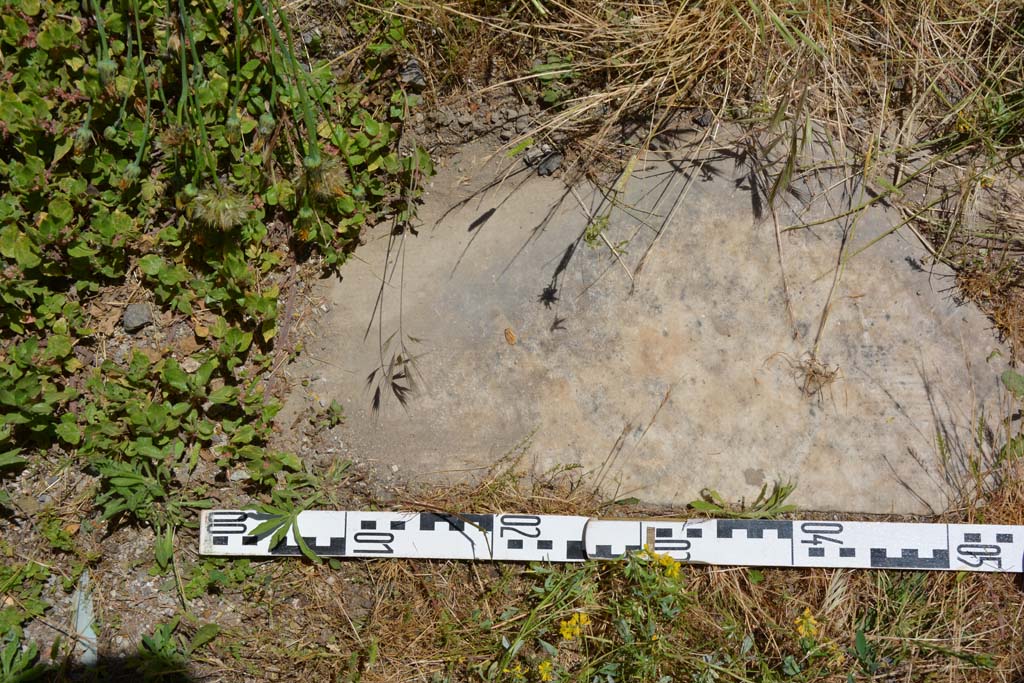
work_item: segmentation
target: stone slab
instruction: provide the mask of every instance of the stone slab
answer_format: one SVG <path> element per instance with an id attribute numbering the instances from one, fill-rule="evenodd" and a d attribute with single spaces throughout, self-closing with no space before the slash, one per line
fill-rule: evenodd
<path id="1" fill-rule="evenodd" d="M 655 504 L 683 505 L 709 486 L 731 499 L 755 496 L 761 484 L 793 479 L 798 486 L 790 501 L 811 509 L 919 513 L 943 510 L 954 500 L 972 460 L 990 458 L 1003 408 L 998 376 L 1005 365 L 989 322 L 975 307 L 956 303 L 953 275 L 940 267 L 924 267 L 926 252 L 908 231 L 887 235 L 900 214 L 877 205 L 853 217 L 780 234 L 782 259 L 762 184 L 729 147 L 653 152 L 640 159 L 616 200 L 586 183 L 569 189 L 557 178 L 543 178 L 483 147 L 469 147 L 443 167 L 428 189 L 418 235 L 376 233 L 322 290 L 330 307 L 295 374 L 312 379 L 307 390 L 297 386 L 283 414 L 287 423 L 313 393 L 341 401 L 347 416 L 342 436 L 357 457 L 399 467 L 408 479 L 434 481 L 477 476 L 526 439 L 537 469 L 580 464 L 612 496 L 633 496 Z M 857 186 L 827 176 L 804 179 L 778 212 L 778 227 L 834 215 L 867 197 Z M 402 344 L 418 384 L 404 407 L 385 389 L 379 412 L 372 411 L 372 370 L 389 367 Z M 587 225 L 606 214 L 605 239 L 585 240 Z M 847 260 L 834 284 L 837 263 L 870 243 L 869 248 Z"/>

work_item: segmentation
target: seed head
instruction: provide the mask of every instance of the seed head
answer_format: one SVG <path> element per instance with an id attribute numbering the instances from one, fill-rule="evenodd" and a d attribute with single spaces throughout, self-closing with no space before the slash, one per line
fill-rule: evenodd
<path id="1" fill-rule="evenodd" d="M 117 73 L 117 63 L 110 59 L 98 60 L 97 66 L 100 82 L 105 86 L 111 83 Z"/>
<path id="2" fill-rule="evenodd" d="M 93 140 L 93 136 L 92 132 L 87 126 L 83 125 L 76 130 L 73 137 L 74 143 L 74 150 L 76 154 L 82 154 L 86 151 Z"/>
<path id="3" fill-rule="evenodd" d="M 348 170 L 341 160 L 335 157 L 329 157 L 316 168 L 307 170 L 305 175 L 307 187 L 316 196 L 323 199 L 335 198 L 346 194 L 351 186 Z"/>
<path id="4" fill-rule="evenodd" d="M 247 197 L 229 187 L 207 188 L 198 191 L 193 201 L 195 215 L 198 220 L 210 227 L 226 232 L 236 227 L 246 219 L 253 208 Z"/>

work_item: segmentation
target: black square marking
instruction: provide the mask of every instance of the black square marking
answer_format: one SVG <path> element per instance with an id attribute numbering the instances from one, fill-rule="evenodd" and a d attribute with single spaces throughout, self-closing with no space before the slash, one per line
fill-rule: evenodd
<path id="1" fill-rule="evenodd" d="M 549 540 L 537 540 L 537 546 L 538 550 L 549 550 L 553 548 L 553 542 Z"/>
<path id="2" fill-rule="evenodd" d="M 848 557 L 856 557 L 856 548 L 840 548 L 839 552 L 841 557 L 845 558 Z"/>
<path id="3" fill-rule="evenodd" d="M 377 528 L 377 522 L 373 520 L 362 520 L 360 524 L 360 528 L 364 530 L 372 530 Z"/>
<path id="4" fill-rule="evenodd" d="M 964 543 L 981 543 L 981 533 L 964 533 Z"/>
<path id="5" fill-rule="evenodd" d="M 213 545 L 222 546 L 228 545 L 228 536 L 214 536 L 212 540 Z M 244 543 L 244 537 L 243 540 Z"/>
<path id="6" fill-rule="evenodd" d="M 390 521 L 390 530 L 405 530 L 406 521 Z"/>
<path id="7" fill-rule="evenodd" d="M 824 557 L 825 553 L 824 548 L 820 547 L 813 547 L 808 549 L 808 555 L 811 557 Z"/>
<path id="8" fill-rule="evenodd" d="M 523 549 L 523 541 L 520 539 L 509 539 L 507 545 L 507 549 Z"/>
<path id="9" fill-rule="evenodd" d="M 672 528 L 657 528 L 655 532 L 655 538 L 672 538 Z"/>
<path id="10" fill-rule="evenodd" d="M 686 530 L 686 538 L 702 538 L 703 534 L 703 530 L 698 528 L 690 528 Z"/>
<path id="11" fill-rule="evenodd" d="M 1003 534 L 996 534 L 996 543 L 1013 543 L 1013 534 L 1007 533 Z"/>
<path id="12" fill-rule="evenodd" d="M 258 541 L 258 537 L 253 535 L 247 535 L 242 537 L 242 544 L 247 546 L 252 545 L 257 545 Z"/>

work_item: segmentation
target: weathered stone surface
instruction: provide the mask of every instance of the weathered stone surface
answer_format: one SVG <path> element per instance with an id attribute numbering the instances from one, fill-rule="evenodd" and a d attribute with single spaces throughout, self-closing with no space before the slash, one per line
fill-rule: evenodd
<path id="1" fill-rule="evenodd" d="M 697 166 L 688 162 L 690 151 L 670 159 L 654 153 L 638 164 L 602 235 L 585 241 L 588 216 L 609 212 L 609 204 L 589 186 L 568 190 L 558 179 L 540 177 L 519 165 L 489 191 L 471 193 L 502 170 L 484 163 L 491 150 L 469 149 L 439 172 L 429 191 L 418 236 L 378 234 L 342 270 L 342 279 L 324 287 L 332 306 L 298 371 L 318 379 L 316 392 L 341 398 L 347 416 L 346 439 L 357 453 L 420 479 L 470 478 L 527 438 L 538 468 L 579 463 L 611 492 L 657 503 L 685 504 L 708 486 L 731 498 L 752 497 L 763 482 L 792 479 L 798 485 L 792 501 L 809 508 L 894 512 L 938 511 L 949 505 L 968 459 L 986 456 L 992 449 L 977 439 L 979 420 L 997 430 L 1000 359 L 989 323 L 974 307 L 954 303 L 955 283 L 947 270 L 921 266 L 923 251 L 910 234 L 893 234 L 848 259 L 832 291 L 841 248 L 848 257 L 899 222 L 897 212 L 874 208 L 847 219 L 780 234 L 791 308 L 787 310 L 775 224 L 765 213 L 763 193 L 751 192 L 749 172 L 726 155 L 707 154 Z M 402 342 L 414 362 L 417 390 L 404 409 L 386 389 L 379 415 L 372 414 L 369 372 L 390 365 Z M 832 215 L 848 206 L 831 178 L 803 188 L 814 199 L 809 209 L 792 202 L 805 220 Z M 281 419 L 289 423 L 310 399 L 298 383 Z M 797 219 L 784 208 L 779 214 L 780 229 Z"/>

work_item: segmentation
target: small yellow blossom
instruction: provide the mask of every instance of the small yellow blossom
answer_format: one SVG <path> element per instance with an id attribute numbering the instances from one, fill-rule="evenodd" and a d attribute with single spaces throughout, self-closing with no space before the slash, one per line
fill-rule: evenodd
<path id="1" fill-rule="evenodd" d="M 829 657 L 829 664 L 834 667 L 838 667 L 844 664 L 846 657 L 845 653 L 834 641 L 830 641 L 826 647 L 826 651 Z"/>
<path id="2" fill-rule="evenodd" d="M 654 634 L 651 636 L 651 640 L 652 642 L 657 641 L 659 640 L 659 636 L 658 634 Z"/>
<path id="3" fill-rule="evenodd" d="M 571 618 L 560 622 L 560 631 L 563 638 L 569 640 L 580 636 L 582 632 L 582 628 L 590 623 L 590 617 L 585 613 L 574 613 Z"/>
<path id="4" fill-rule="evenodd" d="M 818 627 L 819 623 L 815 618 L 809 608 L 805 608 L 804 612 L 794 621 L 798 635 L 804 638 L 815 638 L 818 634 Z"/>
<path id="5" fill-rule="evenodd" d="M 525 676 L 527 669 L 520 663 L 518 662 L 510 667 L 503 668 L 503 673 L 510 674 L 512 675 L 512 680 L 518 682 L 525 681 Z"/>
<path id="6" fill-rule="evenodd" d="M 552 662 L 548 660 L 545 660 L 538 665 L 538 672 L 540 677 L 540 681 L 545 682 L 552 681 L 553 677 L 552 668 Z"/>
<path id="7" fill-rule="evenodd" d="M 666 577 L 672 579 L 678 578 L 680 574 L 681 566 L 679 562 L 667 554 L 658 553 L 652 549 L 649 545 L 644 545 L 644 551 L 648 558 L 658 563 L 663 568 Z"/>

